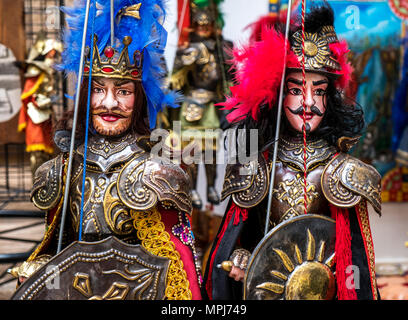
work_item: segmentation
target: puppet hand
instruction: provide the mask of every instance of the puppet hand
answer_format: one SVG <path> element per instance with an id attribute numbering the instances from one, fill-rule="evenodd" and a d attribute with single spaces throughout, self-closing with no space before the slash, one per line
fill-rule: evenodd
<path id="1" fill-rule="evenodd" d="M 238 267 L 233 266 L 230 272 L 229 273 L 229 277 L 233 278 L 236 281 L 243 281 L 245 274 L 245 270 L 242 269 Z"/>
<path id="2" fill-rule="evenodd" d="M 244 278 L 245 274 L 251 254 L 248 250 L 241 248 L 233 251 L 232 256 L 231 254 L 230 261 L 232 262 L 231 271 L 229 272 L 229 276 L 235 280 L 238 281 L 242 281 Z"/>
<path id="3" fill-rule="evenodd" d="M 22 277 L 19 277 L 18 280 L 19 284 L 21 284 L 28 278 L 24 277 L 20 276 Z"/>

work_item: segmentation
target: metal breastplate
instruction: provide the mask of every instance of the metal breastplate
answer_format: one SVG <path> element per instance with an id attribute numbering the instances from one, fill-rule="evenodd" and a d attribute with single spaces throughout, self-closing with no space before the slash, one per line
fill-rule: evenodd
<path id="1" fill-rule="evenodd" d="M 307 213 L 330 216 L 329 203 L 337 207 L 348 208 L 353 207 L 363 200 L 370 202 L 377 213 L 381 214 L 381 176 L 373 167 L 345 153 L 348 149 L 349 142 L 358 140 L 354 138 L 341 137 L 337 148 L 322 140 L 308 140 L 306 152 L 307 188 Z M 284 137 L 280 139 L 276 163 L 270 221 L 271 227 L 291 218 L 304 214 L 304 178 L 303 143 L 301 138 L 291 137 Z M 230 196 L 235 204 L 242 208 L 253 208 L 259 205 L 261 214 L 266 212 L 269 189 L 272 160 L 266 161 L 266 156 L 260 153 L 256 159 L 244 164 L 227 164 L 222 195 L 222 201 Z"/>
<path id="2" fill-rule="evenodd" d="M 295 170 L 281 162 L 277 163 L 275 180 L 272 203 L 271 217 L 271 221 L 274 225 L 299 215 L 304 214 L 304 205 L 305 201 L 304 194 L 304 179 L 303 172 Z M 307 212 L 318 214 L 327 215 L 328 209 L 328 203 L 323 194 L 320 179 L 324 166 L 320 166 L 309 172 L 307 176 Z"/>
<path id="3" fill-rule="evenodd" d="M 271 222 L 274 225 L 296 216 L 304 214 L 305 203 L 304 190 L 303 142 L 299 139 L 293 138 L 281 138 L 279 147 L 274 186 L 272 203 Z M 328 202 L 324 196 L 321 184 L 321 177 L 324 167 L 336 151 L 334 147 L 329 146 L 325 140 L 308 141 L 306 166 L 307 174 L 307 212 L 322 215 L 329 215 Z"/>
<path id="4" fill-rule="evenodd" d="M 137 154 L 141 154 L 140 160 L 147 158 L 147 153 L 137 145 L 135 137 L 128 135 L 114 141 L 110 141 L 102 137 L 92 137 L 88 144 L 87 163 L 83 204 L 82 233 L 82 237 L 84 241 L 96 241 L 104 239 L 112 235 L 128 243 L 134 243 L 137 239 L 131 216 L 130 209 L 120 199 L 118 195 L 117 182 L 120 172 L 127 161 L 132 158 Z M 70 191 L 70 214 L 72 228 L 75 236 L 78 236 L 81 210 L 82 178 L 83 172 L 83 145 L 78 148 L 73 168 Z"/>
<path id="5" fill-rule="evenodd" d="M 195 69 L 192 74 L 193 76 L 193 86 L 196 88 L 202 88 L 211 91 L 215 90 L 218 82 L 220 78 L 220 73 L 215 56 L 212 50 L 208 49 L 212 46 L 210 41 L 208 48 L 204 43 L 196 43 L 195 45 L 199 51 L 199 56 L 195 64 Z"/>

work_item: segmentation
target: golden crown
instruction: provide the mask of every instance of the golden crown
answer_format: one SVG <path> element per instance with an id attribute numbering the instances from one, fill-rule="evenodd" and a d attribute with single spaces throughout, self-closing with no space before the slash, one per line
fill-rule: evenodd
<path id="1" fill-rule="evenodd" d="M 143 53 L 136 49 L 133 53 L 133 65 L 130 61 L 128 48 L 133 39 L 129 36 L 124 37 L 122 41 L 124 47 L 121 52 L 110 46 L 106 46 L 101 56 L 97 44 L 97 37 L 95 34 L 93 44 L 92 73 L 92 77 L 106 77 L 141 81 L 142 75 Z M 89 76 L 90 69 L 90 51 L 88 46 L 86 49 L 86 54 L 87 58 L 84 65 L 84 76 Z"/>

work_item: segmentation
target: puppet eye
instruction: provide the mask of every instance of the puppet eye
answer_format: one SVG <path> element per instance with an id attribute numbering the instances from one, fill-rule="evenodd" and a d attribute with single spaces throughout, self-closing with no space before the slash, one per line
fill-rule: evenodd
<path id="1" fill-rule="evenodd" d="M 289 88 L 289 93 L 293 95 L 300 95 L 302 94 L 302 90 L 298 88 L 291 88 L 290 90 Z"/>
<path id="2" fill-rule="evenodd" d="M 326 90 L 322 89 L 319 89 L 315 90 L 315 95 L 320 96 L 324 96 L 326 94 Z"/>

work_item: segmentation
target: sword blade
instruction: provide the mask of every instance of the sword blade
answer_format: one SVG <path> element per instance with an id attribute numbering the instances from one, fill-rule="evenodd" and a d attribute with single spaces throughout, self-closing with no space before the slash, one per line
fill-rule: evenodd
<path id="1" fill-rule="evenodd" d="M 276 161 L 278 149 L 279 134 L 280 130 L 281 118 L 283 99 L 283 95 L 285 75 L 286 71 L 287 51 L 287 42 L 289 35 L 290 19 L 292 3 L 292 0 L 288 0 L 288 5 L 285 30 L 284 55 L 283 69 L 280 87 L 278 106 L 277 119 L 275 134 L 275 139 L 270 179 L 266 217 L 264 235 L 268 233 L 269 229 L 269 225 L 270 215 L 272 200 L 274 181 L 276 168 Z"/>
<path id="2" fill-rule="evenodd" d="M 72 170 L 73 154 L 76 128 L 77 124 L 79 101 L 79 95 L 82 77 L 83 71 L 85 48 L 89 14 L 90 2 L 92 0 L 87 0 L 85 11 L 85 19 L 84 23 L 82 41 L 81 54 L 78 75 L 77 82 L 75 99 L 73 120 L 71 136 L 70 149 L 69 154 L 68 165 L 66 175 L 65 187 L 63 204 L 59 236 L 57 249 L 57 253 L 61 252 L 63 234 L 66 217 L 66 215 L 70 183 L 71 171 Z"/>

